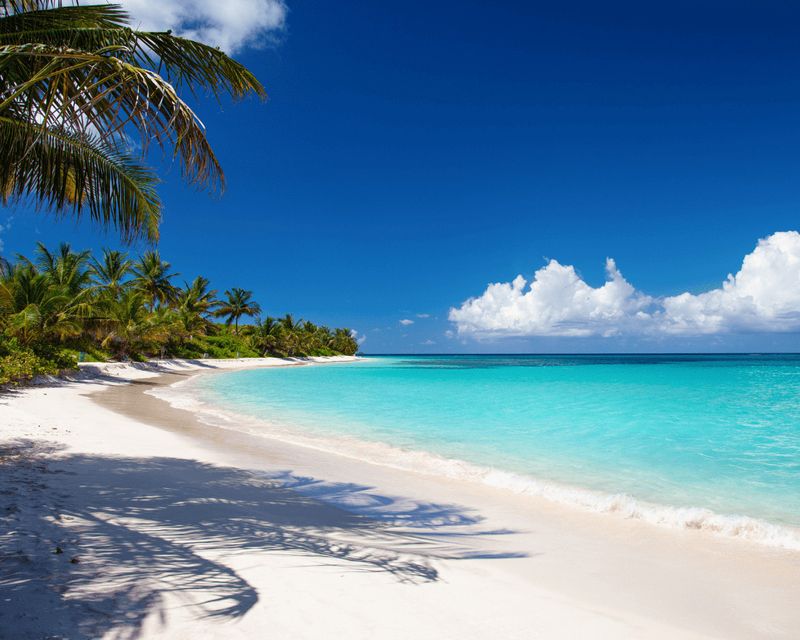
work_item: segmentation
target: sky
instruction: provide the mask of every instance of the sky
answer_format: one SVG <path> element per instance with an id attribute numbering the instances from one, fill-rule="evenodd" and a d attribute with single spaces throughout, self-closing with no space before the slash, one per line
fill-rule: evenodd
<path id="1" fill-rule="evenodd" d="M 800 351 L 800 234 L 800 110 L 800 5 L 789 2 L 583 2 L 314 2 L 266 0 L 132 0 L 124 3 L 144 28 L 168 28 L 221 45 L 254 72 L 267 88 L 269 99 L 219 105 L 205 97 L 190 99 L 226 172 L 227 189 L 220 198 L 183 185 L 177 167 L 162 161 L 164 216 L 159 249 L 187 281 L 202 273 L 220 290 L 235 286 L 251 289 L 268 315 L 286 314 L 356 330 L 366 353 L 535 352 Z M 116 237 L 85 224 L 19 208 L 0 210 L 2 253 L 29 253 L 38 240 L 52 246 L 65 239 L 79 249 L 119 245 Z"/>

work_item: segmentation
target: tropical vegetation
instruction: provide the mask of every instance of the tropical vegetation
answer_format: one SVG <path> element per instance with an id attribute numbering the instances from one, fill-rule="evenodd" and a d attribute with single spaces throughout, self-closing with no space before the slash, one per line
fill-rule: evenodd
<path id="1" fill-rule="evenodd" d="M 253 299 L 253 292 L 233 286 L 220 297 L 204 276 L 179 285 L 179 273 L 153 249 L 136 258 L 115 250 L 105 250 L 97 257 L 86 251 L 75 251 L 66 243 L 53 250 L 39 243 L 32 258 L 19 256 L 11 263 L 0 258 L 0 384 L 22 381 L 40 374 L 54 374 L 76 366 L 79 360 L 140 359 L 155 357 L 215 358 L 273 356 L 284 357 L 354 354 L 359 347 L 350 330 L 343 328 L 332 329 L 286 315 L 279 318 L 261 315 L 261 306 Z"/>
<path id="2" fill-rule="evenodd" d="M 80 4 L 75 0 L 0 0 L 0 203 L 27 201 L 60 215 L 87 216 L 104 227 L 115 227 L 125 239 L 143 238 L 157 240 L 162 207 L 156 187 L 159 178 L 145 160 L 152 144 L 178 160 L 186 182 L 219 191 L 224 187 L 224 173 L 205 135 L 204 125 L 180 95 L 209 93 L 219 100 L 227 96 L 237 100 L 250 94 L 265 97 L 263 85 L 244 67 L 214 47 L 169 33 L 134 30 L 127 12 L 118 4 Z M 144 294 L 146 307 L 153 304 Z"/>

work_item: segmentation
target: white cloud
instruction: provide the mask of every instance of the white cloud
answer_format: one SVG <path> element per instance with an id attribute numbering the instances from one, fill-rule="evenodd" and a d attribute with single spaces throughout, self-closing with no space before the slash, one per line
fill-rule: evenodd
<path id="1" fill-rule="evenodd" d="M 685 293 L 671 297 L 654 298 L 636 290 L 622 275 L 611 258 L 606 262 L 607 280 L 601 287 L 591 287 L 579 277 L 572 266 L 565 266 L 553 260 L 536 272 L 530 283 L 520 275 L 509 283 L 490 284 L 481 296 L 467 300 L 459 307 L 450 309 L 449 319 L 455 323 L 459 334 L 478 337 L 525 336 L 704 335 L 736 332 L 780 332 L 800 330 L 800 234 L 794 231 L 776 233 L 760 241 L 754 251 L 746 256 L 738 273 L 727 278 L 720 287 L 700 294 Z"/>
<path id="2" fill-rule="evenodd" d="M 124 6 L 131 16 L 134 27 L 146 30 L 172 30 L 175 34 L 219 47 L 231 55 L 246 46 L 257 46 L 272 42 L 277 32 L 284 28 L 288 8 L 282 0 L 125 0 Z"/>
<path id="3" fill-rule="evenodd" d="M 431 317 L 430 314 L 426 313 L 418 313 L 417 312 L 416 317 L 422 319 L 427 319 Z"/>
<path id="4" fill-rule="evenodd" d="M 414 320 L 406 318 L 399 320 L 400 325 L 407 326 L 414 324 Z"/>
<path id="5" fill-rule="evenodd" d="M 436 343 L 434 340 L 428 339 L 424 341 L 420 344 L 427 346 L 435 345 Z"/>
<path id="6" fill-rule="evenodd" d="M 577 274 L 573 266 L 565 266 L 553 260 L 536 272 L 530 285 L 520 274 L 512 282 L 490 284 L 481 297 L 469 299 L 459 307 L 450 310 L 449 319 L 456 323 L 459 334 L 512 335 L 551 335 L 570 336 L 613 335 L 638 314 L 652 305 L 652 299 L 639 293 L 622 277 L 613 260 L 608 259 L 606 265 L 608 280 L 602 287 L 594 288 L 584 282 Z"/>
<path id="7" fill-rule="evenodd" d="M 367 340 L 367 336 L 359 333 L 359 332 L 355 330 L 351 330 L 350 332 L 352 337 L 356 340 L 357 344 L 360 346 Z"/>

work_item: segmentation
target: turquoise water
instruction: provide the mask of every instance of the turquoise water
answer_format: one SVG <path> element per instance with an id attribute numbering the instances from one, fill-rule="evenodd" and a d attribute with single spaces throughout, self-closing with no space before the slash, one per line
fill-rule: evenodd
<path id="1" fill-rule="evenodd" d="M 350 436 L 511 473 L 517 481 L 527 478 L 595 491 L 600 496 L 623 494 L 648 504 L 703 508 L 718 514 L 738 514 L 781 525 L 800 526 L 800 355 L 671 356 L 455 356 L 373 357 L 359 363 L 249 370 L 196 378 L 195 388 L 205 400 L 237 412 L 292 426 L 317 437 Z"/>

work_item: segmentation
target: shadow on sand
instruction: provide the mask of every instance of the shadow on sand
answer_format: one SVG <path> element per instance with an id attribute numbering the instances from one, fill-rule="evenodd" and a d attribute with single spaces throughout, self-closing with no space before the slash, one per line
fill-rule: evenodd
<path id="1" fill-rule="evenodd" d="M 315 564 L 330 564 L 340 571 L 385 572 L 406 583 L 438 581 L 437 560 L 519 557 L 523 554 L 488 552 L 478 539 L 511 532 L 482 528 L 481 517 L 460 507 L 383 496 L 361 485 L 325 482 L 284 472 L 269 475 L 175 458 L 132 458 L 66 454 L 31 442 L 13 442 L 0 449 L 0 637 L 94 638 L 108 633 L 115 638 L 136 638 L 146 617 L 154 612 L 166 616 L 166 598 L 191 608 L 194 616 L 222 620 L 239 619 L 259 600 L 258 591 L 226 563 L 226 559 L 244 552 L 281 552 L 314 559 Z"/>

